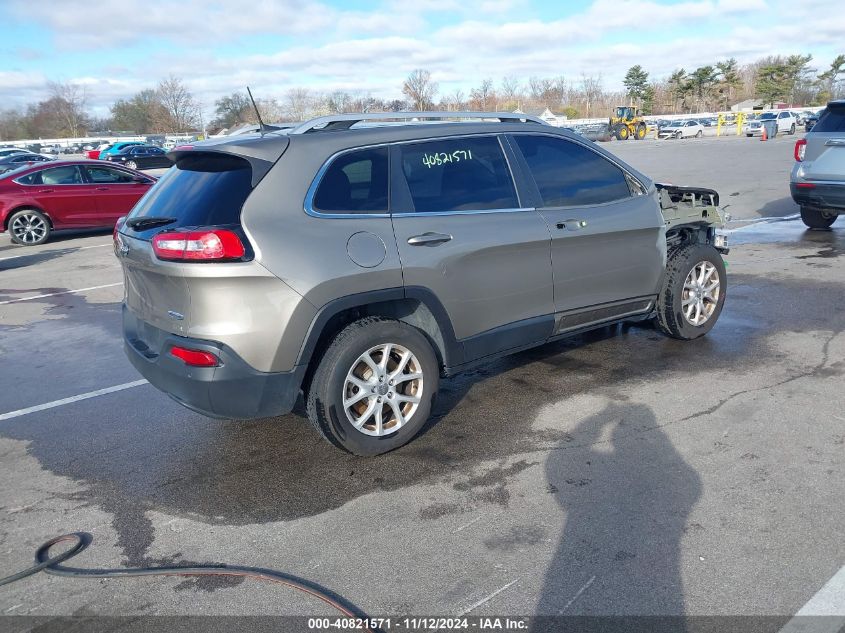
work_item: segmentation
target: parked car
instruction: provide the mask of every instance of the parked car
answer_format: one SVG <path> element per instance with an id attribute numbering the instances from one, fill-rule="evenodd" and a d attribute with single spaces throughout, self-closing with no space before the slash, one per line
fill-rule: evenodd
<path id="1" fill-rule="evenodd" d="M 39 154 L 27 152 L 16 153 L 0 158 L 0 173 L 11 171 L 16 169 L 23 165 L 29 165 L 37 163 L 49 162 L 56 159 Z"/>
<path id="2" fill-rule="evenodd" d="M 324 116 L 287 131 L 219 138 L 174 149 L 175 165 L 115 229 L 115 250 L 125 273 L 124 347 L 132 363 L 150 383 L 190 409 L 221 418 L 255 418 L 290 412 L 303 386 L 308 416 L 316 428 L 334 445 L 361 456 L 384 453 L 410 441 L 426 423 L 441 375 L 452 375 L 477 363 L 609 323 L 654 318 L 661 331 L 684 341 L 702 336 L 715 325 L 725 300 L 726 281 L 717 193 L 709 189 L 662 187 L 589 140 L 533 117 L 489 113 L 500 122 L 478 122 L 478 114 L 447 113 L 476 121 L 371 126 L 397 116 L 391 113 Z"/>
<path id="3" fill-rule="evenodd" d="M 820 111 L 815 113 L 810 113 L 805 120 L 805 132 L 808 132 L 812 130 L 814 126 L 818 121 L 820 117 L 824 112 L 824 109 Z"/>
<path id="4" fill-rule="evenodd" d="M 126 214 L 157 180 L 147 175 L 118 166 L 81 160 L 77 161 L 62 160 L 45 164 L 31 165 L 0 175 L 0 230 L 8 230 L 13 242 L 24 245 L 36 245 L 46 242 L 54 230 L 78 228 L 112 227 L 118 218 Z"/>
<path id="5" fill-rule="evenodd" d="M 15 154 L 28 153 L 27 151 L 19 148 L 2 148 L 0 151 L 0 157 L 4 157 L 9 156 Z"/>
<path id="6" fill-rule="evenodd" d="M 845 214 L 845 100 L 830 102 L 816 124 L 804 137 L 796 142 L 794 154 L 796 161 L 791 173 L 790 189 L 793 200 L 800 206 L 801 216 L 806 226 L 817 229 L 829 228 L 840 214 Z"/>
<path id="7" fill-rule="evenodd" d="M 116 154 L 111 154 L 106 156 L 106 161 L 121 163 L 132 169 L 168 168 L 172 166 L 173 162 L 167 155 L 163 149 L 150 145 L 135 145 L 126 147 Z"/>
<path id="8" fill-rule="evenodd" d="M 99 157 L 100 161 L 105 159 L 111 155 L 116 154 L 126 147 L 128 147 L 146 144 L 140 141 L 121 141 L 113 143 L 110 147 L 100 151 Z"/>
<path id="9" fill-rule="evenodd" d="M 101 158 L 101 153 L 107 150 L 112 147 L 112 143 L 104 143 L 99 145 L 95 148 L 91 150 L 86 151 L 85 154 L 86 158 L 97 160 Z"/>
<path id="10" fill-rule="evenodd" d="M 658 135 L 659 138 L 679 138 L 694 137 L 699 138 L 703 136 L 703 126 L 698 121 L 692 120 L 684 120 L 680 121 L 673 121 L 659 130 Z"/>
<path id="11" fill-rule="evenodd" d="M 795 116 L 790 112 L 785 110 L 776 112 L 763 112 L 756 120 L 750 121 L 744 126 L 744 132 L 747 137 L 762 135 L 764 124 L 767 121 L 776 121 L 776 127 L 775 136 L 780 133 L 795 134 L 797 123 Z"/>

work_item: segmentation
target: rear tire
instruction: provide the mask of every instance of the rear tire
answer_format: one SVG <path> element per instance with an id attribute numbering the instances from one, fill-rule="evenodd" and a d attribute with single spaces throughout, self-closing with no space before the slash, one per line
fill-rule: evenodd
<path id="1" fill-rule="evenodd" d="M 796 125 L 793 123 L 790 128 L 789 133 L 790 135 L 794 135 L 796 131 Z"/>
<path id="2" fill-rule="evenodd" d="M 812 229 L 829 229 L 837 219 L 837 215 L 828 213 L 822 210 L 809 207 L 801 207 L 800 212 L 802 220 L 806 226 Z"/>
<path id="3" fill-rule="evenodd" d="M 696 138 L 700 138 L 703 136 L 703 132 L 702 130 L 698 130 L 695 136 Z"/>
<path id="4" fill-rule="evenodd" d="M 641 123 L 636 126 L 635 132 L 635 139 L 640 140 L 644 139 L 647 133 L 647 127 Z"/>
<path id="5" fill-rule="evenodd" d="M 703 336 L 712 329 L 719 317 L 725 301 L 727 283 L 725 266 L 720 253 L 711 245 L 693 244 L 679 248 L 669 255 L 663 283 L 656 305 L 656 325 L 665 335 L 682 340 L 690 340 Z"/>
<path id="6" fill-rule="evenodd" d="M 308 390 L 306 406 L 309 419 L 322 436 L 337 447 L 359 456 L 373 456 L 385 453 L 404 445 L 416 436 L 429 417 L 439 383 L 439 363 L 427 338 L 415 328 L 399 321 L 376 317 L 368 317 L 352 323 L 337 334 L 320 360 Z M 385 361 L 384 348 L 392 345 Z"/>
<path id="7" fill-rule="evenodd" d="M 52 229 L 48 218 L 41 212 L 35 209 L 23 209 L 14 213 L 9 219 L 8 228 L 12 242 L 26 246 L 33 246 L 43 244 L 49 239 Z"/>

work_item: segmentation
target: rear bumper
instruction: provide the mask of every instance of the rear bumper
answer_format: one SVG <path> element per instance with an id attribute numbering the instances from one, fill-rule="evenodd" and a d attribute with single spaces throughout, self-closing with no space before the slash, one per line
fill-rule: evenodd
<path id="1" fill-rule="evenodd" d="M 179 336 L 163 331 L 137 319 L 123 306 L 124 348 L 131 363 L 151 384 L 187 408 L 211 417 L 243 419 L 270 417 L 287 413 L 293 409 L 300 390 L 306 367 L 297 367 L 294 371 L 269 373 L 257 371 L 226 346 L 216 342 Z M 222 360 L 220 366 L 207 368 L 189 366 L 169 353 L 173 344 L 212 352 Z"/>
<path id="2" fill-rule="evenodd" d="M 845 211 L 845 185 L 839 184 L 817 184 L 813 187 L 797 187 L 795 182 L 790 182 L 790 188 L 791 196 L 795 202 L 801 206 L 806 206 L 815 208 L 832 209 Z"/>

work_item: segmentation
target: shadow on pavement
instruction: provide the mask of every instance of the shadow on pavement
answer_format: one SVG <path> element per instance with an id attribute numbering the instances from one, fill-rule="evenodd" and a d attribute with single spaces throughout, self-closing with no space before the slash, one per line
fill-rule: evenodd
<path id="1" fill-rule="evenodd" d="M 658 428 L 656 416 L 649 407 L 617 397 L 599 413 L 583 420 L 572 433 L 585 447 L 566 451 L 552 450 L 546 462 L 546 473 L 549 487 L 565 513 L 565 528 L 554 557 L 548 568 L 535 615 L 553 616 L 683 615 L 685 606 L 680 566 L 680 541 L 688 529 L 696 529 L 696 525 L 687 526 L 687 517 L 702 493 L 701 479 L 675 449 L 666 435 Z M 535 631 L 565 630 L 567 620 L 539 620 Z"/>

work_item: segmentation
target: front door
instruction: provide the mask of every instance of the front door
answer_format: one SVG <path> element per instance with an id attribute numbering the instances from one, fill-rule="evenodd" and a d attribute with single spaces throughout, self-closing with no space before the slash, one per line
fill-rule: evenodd
<path id="1" fill-rule="evenodd" d="M 662 214 L 654 199 L 646 195 L 642 185 L 607 158 L 585 145 L 559 137 L 531 134 L 516 134 L 511 137 L 536 185 L 540 203 L 538 211 L 546 220 L 552 235 L 552 258 L 554 274 L 554 303 L 558 317 L 557 330 L 562 331 L 648 309 L 656 294 L 663 270 L 666 251 Z"/>
<path id="2" fill-rule="evenodd" d="M 406 288 L 420 286 L 436 294 L 448 314 L 467 361 L 543 340 L 551 334 L 554 321 L 549 231 L 542 217 L 534 210 L 521 207 L 499 137 L 489 135 L 443 139 L 397 145 L 392 148 L 393 171 L 392 218 Z"/>

